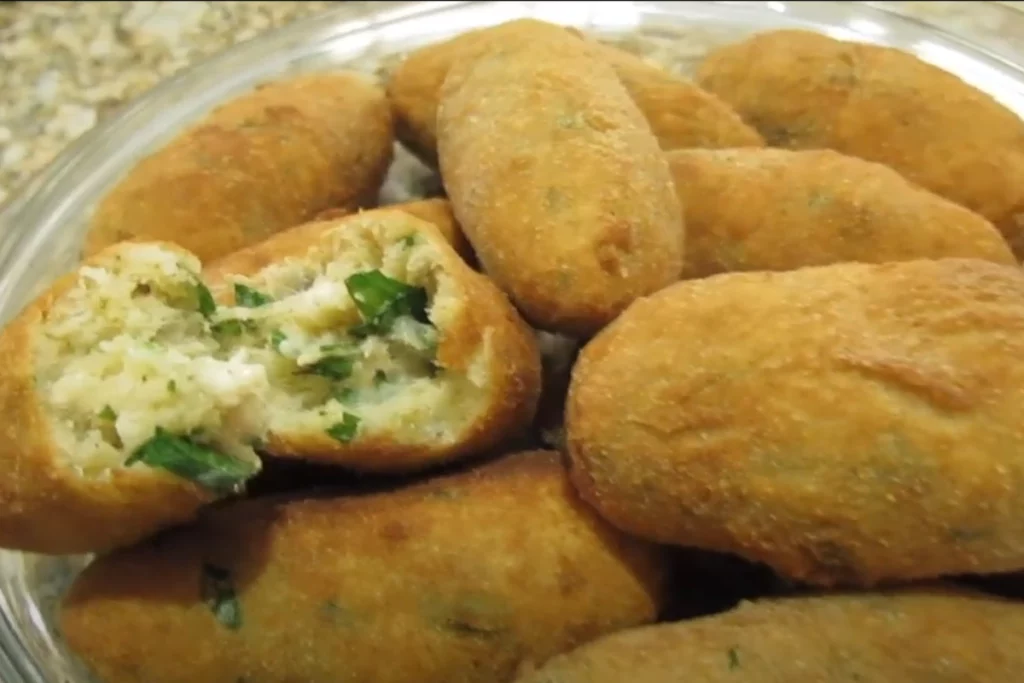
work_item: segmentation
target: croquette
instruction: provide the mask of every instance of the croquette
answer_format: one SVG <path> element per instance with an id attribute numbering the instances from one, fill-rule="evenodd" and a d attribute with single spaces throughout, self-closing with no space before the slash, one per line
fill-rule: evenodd
<path id="1" fill-rule="evenodd" d="M 433 479 L 404 489 L 353 496 L 248 500 L 210 510 L 195 524 L 96 560 L 77 580 L 63 604 L 59 623 L 68 644 L 105 683 L 222 683 L 226 681 L 333 683 L 340 680 L 382 683 L 498 683 L 511 680 L 520 667 L 537 664 L 606 633 L 654 621 L 667 591 L 664 550 L 615 532 L 576 498 L 557 453 L 520 453 L 462 474 Z"/>
<path id="2" fill-rule="evenodd" d="M 198 258 L 170 244 L 125 243 L 102 250 L 31 303 L 0 335 L 0 403 L 6 447 L 0 485 L 0 546 L 52 554 L 100 551 L 133 542 L 160 528 L 189 519 L 203 504 L 237 491 L 261 465 L 251 446 L 258 435 L 268 379 L 264 370 L 239 355 L 215 355 L 204 314 L 211 303 L 201 279 Z"/>
<path id="3" fill-rule="evenodd" d="M 629 52 L 595 41 L 587 41 L 595 56 L 610 65 L 647 121 L 662 149 L 764 146 L 760 135 L 723 101 L 688 81 L 650 64 Z M 449 40 L 420 48 L 407 55 L 390 76 L 387 87 L 397 134 L 403 145 L 428 164 L 436 164 L 437 136 L 436 118 L 442 85 L 453 63 L 472 61 L 512 35 L 528 41 L 532 34 L 543 34 L 558 26 L 533 19 L 519 19 L 493 27 L 464 32 Z M 566 33 L 580 35 L 571 28 Z"/>
<path id="4" fill-rule="evenodd" d="M 574 369 L 567 407 L 567 444 L 574 480 L 584 498 L 621 529 L 655 541 L 731 553 L 769 566 L 787 578 L 819 585 L 863 585 L 964 573 L 989 573 L 1024 569 L 1024 520 L 1018 506 L 1024 491 L 1024 430 L 1018 415 L 1024 392 L 1024 270 L 969 258 L 876 264 L 838 264 L 784 272 L 732 273 L 678 283 L 634 304 L 583 349 Z"/>
<path id="5" fill-rule="evenodd" d="M 384 91 L 358 73 L 340 72 L 305 75 L 271 83 L 231 100 L 134 166 L 98 204 L 88 226 L 84 253 L 91 254 L 123 240 L 166 241 L 179 244 L 207 262 L 309 220 L 323 210 L 338 207 L 350 210 L 373 203 L 392 157 L 393 134 L 390 110 Z"/>
<path id="6" fill-rule="evenodd" d="M 486 450 L 530 427 L 540 391 L 540 360 L 533 334 L 496 286 L 467 266 L 432 225 L 398 210 L 358 213 L 308 232 L 304 243 L 288 232 L 218 262 L 218 268 L 202 274 L 196 256 L 167 244 L 127 242 L 105 249 L 30 305 L 0 336 L 0 350 L 8 360 L 0 372 L 0 406 L 8 410 L 4 429 L 9 461 L 0 482 L 0 546 L 49 553 L 105 551 L 191 517 L 204 503 L 239 492 L 261 466 L 254 450 L 380 472 L 416 470 Z"/>
<path id="7" fill-rule="evenodd" d="M 330 209 L 320 213 L 310 222 L 298 225 L 278 233 L 272 237 L 231 253 L 206 265 L 204 272 L 213 278 L 223 271 L 240 270 L 251 272 L 270 265 L 284 253 L 296 253 L 317 240 L 319 235 L 336 227 L 341 219 L 348 221 L 356 212 L 340 209 Z M 389 215 L 381 212 L 399 211 L 432 224 L 464 260 L 470 264 L 475 262 L 472 250 L 455 220 L 448 201 L 439 197 L 406 202 L 368 210 L 362 213 L 377 216 Z"/>
<path id="8" fill-rule="evenodd" d="M 800 682 L 828 683 L 881 682 L 922 683 L 1015 683 L 1024 669 L 1024 611 L 1018 603 L 931 586 L 874 593 L 847 593 L 745 603 L 733 611 L 687 622 L 641 627 L 603 637 L 568 654 L 553 658 L 542 668 L 518 679 L 518 683 L 791 683 Z"/>
<path id="9" fill-rule="evenodd" d="M 888 167 L 828 150 L 797 151 L 768 148 L 731 150 L 681 150 L 667 153 L 683 212 L 687 237 L 684 278 L 698 278 L 724 272 L 767 270 L 787 270 L 846 261 L 877 262 L 951 257 L 976 258 L 1007 264 L 1017 263 L 1007 243 L 992 224 L 972 211 L 910 183 Z"/>
<path id="10" fill-rule="evenodd" d="M 981 214 L 1001 230 L 1018 257 L 1024 256 L 1024 123 L 1017 114 L 954 75 L 909 54 L 893 48 L 842 41 L 809 31 L 787 29 L 766 32 L 710 52 L 697 71 L 697 84 L 721 97 L 764 136 L 769 145 L 799 149 L 828 148 L 888 165 L 913 182 Z"/>
<path id="11" fill-rule="evenodd" d="M 213 318 L 225 346 L 243 348 L 269 372 L 268 429 L 262 446 L 269 454 L 333 463 L 367 471 L 413 470 L 486 450 L 528 428 L 534 416 L 541 385 L 540 358 L 534 335 L 496 285 L 464 262 L 433 225 L 397 209 L 377 209 L 284 233 L 223 259 L 204 272 L 215 300 L 225 308 Z"/>
<path id="12" fill-rule="evenodd" d="M 668 165 L 643 117 L 608 65 L 593 56 L 584 42 L 560 28 L 541 25 L 524 41 L 513 33 L 496 35 L 488 52 L 476 60 L 456 63 L 445 78 L 437 119 L 440 167 L 451 206 L 484 271 L 508 294 L 527 320 L 539 328 L 572 336 L 592 335 L 636 298 L 655 291 L 677 279 L 682 271 L 683 245 L 682 220 Z"/>

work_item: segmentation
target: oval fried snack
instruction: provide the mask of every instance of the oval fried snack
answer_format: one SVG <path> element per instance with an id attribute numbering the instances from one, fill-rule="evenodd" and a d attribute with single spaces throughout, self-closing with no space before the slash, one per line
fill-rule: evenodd
<path id="1" fill-rule="evenodd" d="M 235 491 L 260 468 L 250 442 L 260 433 L 256 426 L 267 380 L 263 371 L 237 358 L 214 358 L 214 344 L 207 334 L 198 259 L 173 245 L 124 243 L 105 249 L 53 285 L 7 325 L 0 336 L 0 400 L 5 448 L 0 477 L 0 547 L 55 554 L 100 551 L 135 541 L 163 527 L 189 519 L 200 506 Z"/>
<path id="2" fill-rule="evenodd" d="M 667 564 L 662 550 L 615 532 L 577 499 L 556 453 L 536 452 L 515 455 L 464 474 L 440 478 L 392 492 L 302 500 L 254 499 L 211 511 L 195 524 L 95 561 L 77 580 L 63 604 L 60 623 L 68 644 L 107 683 L 221 683 L 228 681 L 331 683 L 344 680 L 384 683 L 494 683 L 511 680 L 520 666 L 540 662 L 603 634 L 653 621 L 665 596 Z"/>
<path id="3" fill-rule="evenodd" d="M 645 120 L 609 66 L 593 56 L 585 43 L 561 28 L 540 26 L 525 40 L 513 33 L 496 35 L 487 53 L 478 59 L 455 64 L 445 79 L 438 115 L 439 153 L 443 179 L 452 207 L 483 268 L 535 326 L 571 335 L 588 336 L 612 319 L 634 299 L 654 291 L 677 279 L 682 270 L 683 240 L 680 211 L 668 166 Z"/>
<path id="4" fill-rule="evenodd" d="M 759 134 L 723 101 L 689 81 L 661 69 L 626 51 L 594 41 L 587 41 L 595 55 L 610 65 L 649 124 L 662 149 L 694 148 L 758 147 L 764 144 Z M 437 164 L 437 113 L 442 85 L 449 70 L 456 62 L 472 61 L 488 51 L 495 42 L 501 42 L 514 34 L 527 41 L 532 33 L 544 34 L 554 28 L 579 36 L 579 31 L 532 19 L 519 19 L 492 27 L 464 32 L 449 40 L 420 48 L 407 55 L 390 76 L 386 87 L 395 120 L 396 134 L 405 146 L 428 164 Z"/>
<path id="5" fill-rule="evenodd" d="M 540 357 L 533 334 L 503 294 L 489 279 L 469 268 L 435 226 L 398 208 L 374 210 L 295 228 L 219 260 L 204 273 L 216 300 L 225 306 L 213 325 L 225 347 L 242 350 L 266 369 L 270 380 L 268 430 L 262 446 L 268 453 L 382 472 L 416 470 L 489 449 L 527 429 L 534 417 L 541 386 Z"/>
<path id="6" fill-rule="evenodd" d="M 0 334 L 0 353 L 9 360 L 0 371 L 0 405 L 9 417 L 2 430 L 9 448 L 0 483 L 0 546 L 46 553 L 94 552 L 120 546 L 190 517 L 201 505 L 242 490 L 246 481 L 261 469 L 254 447 L 269 453 L 382 472 L 416 470 L 484 451 L 529 429 L 540 394 L 540 359 L 534 336 L 499 289 L 467 265 L 434 226 L 401 210 L 371 211 L 286 232 L 222 259 L 201 276 L 198 258 L 177 246 L 126 241 L 100 252 L 33 302 Z"/>
<path id="7" fill-rule="evenodd" d="M 687 237 L 684 278 L 704 277 L 723 272 L 794 269 L 846 261 L 879 262 L 952 257 L 977 258 L 1008 264 L 1017 262 L 998 230 L 978 214 L 914 185 L 888 167 L 828 150 L 743 149 L 739 150 L 678 150 L 667 154 L 684 214 Z"/>
<path id="8" fill-rule="evenodd" d="M 121 240 L 164 240 L 177 243 L 196 254 L 204 263 L 266 238 L 279 231 L 306 221 L 327 208 L 340 207 L 350 210 L 373 203 L 392 157 L 393 135 L 390 110 L 384 91 L 358 73 L 338 72 L 305 75 L 266 85 L 229 101 L 156 152 L 141 160 L 100 202 L 89 224 L 85 248 L 88 255 Z"/>
<path id="9" fill-rule="evenodd" d="M 1019 116 L 961 79 L 906 52 L 892 48 L 841 41 L 809 31 L 777 29 L 710 52 L 697 71 L 697 83 L 730 103 L 746 121 L 759 130 L 769 145 L 802 149 L 829 148 L 890 166 L 916 184 L 978 212 L 999 228 L 1020 258 L 1024 253 L 1024 124 Z"/>
<path id="10" fill-rule="evenodd" d="M 1024 391 L 1024 270 L 977 260 L 950 259 L 882 264 L 842 264 L 775 273 L 726 274 L 677 284 L 637 302 L 584 348 L 574 369 L 567 409 L 567 439 L 573 478 L 584 498 L 621 529 L 652 540 L 732 553 L 768 565 L 784 576 L 817 584 L 862 584 L 963 573 L 987 573 L 1024 569 L 1024 519 L 1018 505 L 1024 493 L 1024 428 L 1018 415 Z"/>
<path id="11" fill-rule="evenodd" d="M 253 272 L 271 264 L 283 254 L 291 254 L 300 252 L 316 242 L 324 232 L 330 231 L 342 221 L 351 221 L 356 214 L 386 216 L 389 211 L 398 211 L 430 223 L 468 264 L 476 261 L 471 248 L 455 219 L 448 201 L 440 198 L 430 198 L 396 204 L 360 212 L 355 212 L 342 209 L 330 209 L 318 214 L 312 221 L 295 226 L 276 234 L 268 239 L 231 253 L 206 265 L 204 272 L 210 278 L 220 278 L 234 270 L 248 272 Z"/>
<path id="12" fill-rule="evenodd" d="M 686 622 L 643 627 L 603 637 L 568 654 L 556 657 L 539 670 L 518 679 L 516 683 L 792 683 L 797 682 L 844 683 L 863 681 L 921 683 L 1015 683 L 1024 667 L 1024 611 L 1019 603 L 968 593 L 929 588 L 921 588 L 877 593 L 856 593 L 803 597 L 745 603 L 730 612 Z"/>

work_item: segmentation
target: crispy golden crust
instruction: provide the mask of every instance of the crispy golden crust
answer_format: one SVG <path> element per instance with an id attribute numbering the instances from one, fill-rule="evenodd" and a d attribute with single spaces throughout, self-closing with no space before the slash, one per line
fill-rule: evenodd
<path id="1" fill-rule="evenodd" d="M 826 147 L 888 165 L 913 182 L 982 214 L 1002 231 L 1019 257 L 1024 253 L 1024 126 L 1017 115 L 955 76 L 906 53 L 891 48 L 844 42 L 806 31 L 784 30 L 765 33 L 710 53 L 699 69 L 697 83 L 731 103 L 745 120 L 759 130 L 770 145 L 798 148 Z"/>
<path id="2" fill-rule="evenodd" d="M 595 55 L 610 65 L 649 124 L 662 149 L 742 147 L 764 145 L 760 135 L 723 101 L 690 82 L 652 65 L 626 51 L 589 40 Z M 392 73 L 387 85 L 397 136 L 407 148 L 428 164 L 435 165 L 437 161 L 437 133 L 436 116 L 441 88 L 448 71 L 456 61 L 471 61 L 487 51 L 495 41 L 505 40 L 508 35 L 515 34 L 526 40 L 534 33 L 545 33 L 558 26 L 529 18 L 508 22 L 497 27 L 469 31 L 447 41 L 428 45 L 409 54 Z M 569 28 L 568 33 L 579 36 L 579 32 Z"/>
<path id="3" fill-rule="evenodd" d="M 440 166 L 452 208 L 483 266 L 531 322 L 543 328 L 575 335 L 590 335 L 614 317 L 634 299 L 678 279 L 682 266 L 683 241 L 680 212 L 666 162 L 642 116 L 609 67 L 591 55 L 583 42 L 560 28 L 539 25 L 526 41 L 512 32 L 496 33 L 486 57 L 454 65 L 445 80 L 438 116 Z"/>
<path id="4" fill-rule="evenodd" d="M 828 150 L 749 149 L 745 150 L 682 150 L 666 153 L 685 215 L 687 243 L 684 277 L 693 278 L 734 271 L 786 270 L 845 261 L 877 262 L 950 257 L 977 258 L 1005 264 L 1017 263 L 1002 235 L 984 218 L 957 204 L 914 185 L 888 167 Z"/>
<path id="5" fill-rule="evenodd" d="M 424 199 L 355 213 L 344 209 L 332 209 L 319 213 L 311 222 L 298 225 L 278 233 L 264 240 L 219 258 L 204 269 L 204 275 L 217 285 L 222 300 L 229 301 L 228 292 L 221 287 L 224 277 L 233 273 L 242 274 L 251 274 L 273 263 L 286 255 L 300 254 L 319 239 L 322 234 L 337 227 L 351 217 L 359 215 L 384 215 L 388 212 L 399 211 L 431 223 L 464 260 L 469 262 L 473 259 L 472 250 L 455 220 L 448 201 L 443 199 Z"/>
<path id="6" fill-rule="evenodd" d="M 206 262 L 266 238 L 279 231 L 310 219 L 319 212 L 330 207 L 354 208 L 372 203 L 391 159 L 393 135 L 389 108 L 383 91 L 357 74 L 340 72 L 309 75 L 267 85 L 220 106 L 199 123 L 141 162 L 103 199 L 92 218 L 86 244 L 87 254 L 122 240 L 165 240 L 181 244 Z"/>
<path id="7" fill-rule="evenodd" d="M 200 487 L 160 470 L 139 467 L 112 471 L 107 479 L 84 478 L 67 462 L 53 439 L 50 422 L 36 389 L 35 337 L 54 303 L 78 281 L 74 272 L 60 279 L 6 326 L 0 337 L 0 410 L 4 416 L 2 434 L 6 447 L 0 482 L 0 547 L 50 554 L 63 554 L 102 551 L 134 542 L 160 529 L 191 518 L 200 506 L 212 500 L 211 494 Z M 87 260 L 86 265 L 104 264 L 119 250 L 115 245 Z"/>
<path id="8" fill-rule="evenodd" d="M 461 298 L 470 303 L 464 307 L 462 315 L 442 329 L 437 355 L 438 362 L 446 369 L 464 371 L 485 335 L 489 336 L 491 351 L 488 372 L 492 389 L 487 410 L 457 442 L 426 447 L 412 445 L 381 436 L 375 439 L 364 437 L 343 445 L 325 433 L 269 434 L 265 449 L 274 455 L 325 461 L 363 470 L 388 471 L 420 469 L 491 448 L 527 429 L 534 416 L 540 392 L 541 376 L 540 357 L 532 330 L 524 323 L 503 293 L 486 277 L 472 270 L 454 250 L 435 226 L 396 207 L 379 209 L 297 228 L 223 259 L 203 273 L 218 301 L 232 301 L 230 275 L 254 275 L 262 267 L 288 257 L 300 257 L 330 231 L 345 228 L 347 223 L 363 222 L 368 215 L 398 227 L 406 225 L 437 249 L 441 269 L 458 284 Z"/>
<path id="9" fill-rule="evenodd" d="M 826 595 L 747 603 L 730 612 L 689 622 L 643 627 L 605 637 L 551 661 L 537 672 L 518 679 L 519 683 L 789 683 L 800 681 L 819 683 L 846 683 L 857 681 L 972 683 L 1013 683 L 1024 669 L 1024 611 L 1018 603 L 962 592 L 927 588 L 879 593 Z"/>
<path id="10" fill-rule="evenodd" d="M 472 265 L 475 261 L 475 256 L 459 225 L 456 221 L 449 202 L 442 198 L 428 198 L 380 207 L 384 210 L 399 210 L 433 224 L 466 262 Z M 354 212 L 343 209 L 328 209 L 314 217 L 312 223 L 330 222 L 348 215 Z M 303 230 L 303 225 L 288 231 Z"/>
<path id="11" fill-rule="evenodd" d="M 1024 397 L 1024 271 L 977 260 L 950 259 L 873 265 L 844 264 L 777 273 L 729 274 L 680 283 L 634 305 L 584 349 L 574 371 L 567 411 L 568 444 L 574 478 L 584 497 L 615 524 L 646 538 L 738 554 L 767 564 L 786 576 L 820 584 L 861 584 L 969 572 L 986 573 L 1024 568 L 1024 519 L 1018 509 L 1024 490 L 1024 431 L 1018 412 Z"/>
<path id="12" fill-rule="evenodd" d="M 760 134 L 750 126 L 722 99 L 691 82 L 646 62 L 629 52 L 593 41 L 592 45 L 599 56 L 612 66 L 623 85 L 644 115 L 661 148 L 667 150 L 694 148 L 730 148 L 761 147 L 765 144 Z"/>
<path id="13" fill-rule="evenodd" d="M 654 620 L 665 591 L 665 559 L 659 549 L 616 533 L 575 498 L 556 453 L 519 454 L 467 474 L 435 479 L 412 487 L 382 494 L 289 501 L 253 500 L 209 512 L 199 523 L 96 561 L 77 581 L 63 607 L 60 626 L 68 642 L 106 683 L 334 682 L 340 679 L 394 683 L 487 683 L 510 680 L 521 663 L 538 662 L 606 633 Z M 233 631 L 220 624 L 199 595 L 204 562 L 231 572 L 241 615 L 241 627 Z"/>

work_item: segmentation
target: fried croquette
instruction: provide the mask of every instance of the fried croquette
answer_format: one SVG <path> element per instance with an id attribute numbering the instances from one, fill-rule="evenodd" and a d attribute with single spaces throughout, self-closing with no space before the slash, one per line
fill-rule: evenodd
<path id="1" fill-rule="evenodd" d="M 642 627 L 605 636 L 570 653 L 553 658 L 547 665 L 518 679 L 518 683 L 788 683 L 798 682 L 831 683 L 873 682 L 930 683 L 1015 683 L 1024 667 L 1024 612 L 1019 605 L 997 598 L 933 587 L 873 593 L 852 593 L 749 602 L 732 611 L 687 622 Z"/>
<path id="2" fill-rule="evenodd" d="M 330 209 L 320 213 L 311 221 L 280 232 L 268 239 L 231 253 L 207 265 L 204 271 L 209 277 L 222 277 L 222 273 L 236 271 L 252 272 L 272 264 L 283 254 L 295 254 L 318 240 L 321 233 L 332 230 L 342 221 L 352 220 L 356 212 L 340 209 Z M 456 221 L 447 200 L 438 198 L 432 198 L 401 203 L 364 211 L 363 215 L 388 216 L 386 212 L 399 211 L 432 224 L 467 263 L 472 264 L 475 260 L 472 250 Z"/>
<path id="3" fill-rule="evenodd" d="M 646 62 L 642 59 L 620 48 L 593 41 L 592 45 L 599 56 L 612 66 L 623 85 L 644 115 L 661 148 L 665 150 L 700 148 L 705 149 L 763 147 L 764 141 L 760 134 L 723 100 L 692 82 Z"/>
<path id="4" fill-rule="evenodd" d="M 818 585 L 854 585 L 964 573 L 986 573 L 1024 569 L 1024 520 L 1018 508 L 1024 489 L 1024 432 L 1018 415 L 1024 392 L 1024 270 L 967 258 L 878 264 L 839 264 L 784 272 L 734 273 L 678 283 L 636 303 L 583 349 L 573 373 L 567 408 L 567 437 L 573 477 L 583 497 L 619 528 L 652 540 L 731 553 L 768 565 L 784 576 Z"/>
<path id="5" fill-rule="evenodd" d="M 214 319 L 225 346 L 244 349 L 266 369 L 270 380 L 268 430 L 262 447 L 273 455 L 317 460 L 372 471 L 414 470 L 488 449 L 530 427 L 541 384 L 540 358 L 534 336 L 504 295 L 486 277 L 473 271 L 455 252 L 433 225 L 395 209 L 379 209 L 338 219 L 327 226 L 313 225 L 304 242 L 288 232 L 220 261 L 205 273 L 215 299 L 226 306 Z"/>
<path id="6" fill-rule="evenodd" d="M 3 434 L 7 446 L 0 483 L 0 546 L 52 554 L 99 551 L 130 543 L 160 528 L 190 518 L 201 505 L 237 490 L 260 466 L 251 446 L 259 431 L 268 380 L 265 370 L 240 355 L 216 354 L 205 316 L 212 302 L 199 276 L 200 263 L 194 256 L 172 245 L 123 243 L 98 253 L 72 274 L 60 280 L 15 318 L 0 335 L 0 409 L 4 413 Z"/>
<path id="7" fill-rule="evenodd" d="M 688 81 L 650 64 L 628 52 L 596 41 L 587 41 L 595 55 L 610 65 L 646 119 L 662 149 L 764 146 L 760 135 L 723 101 Z M 545 33 L 558 26 L 533 19 L 520 19 L 492 27 L 465 32 L 449 40 L 420 48 L 409 54 L 390 76 L 387 87 L 397 134 L 404 146 L 428 164 L 437 164 L 437 112 L 442 85 L 451 66 L 458 61 L 472 61 L 488 51 L 495 42 L 503 42 L 513 35 L 528 41 L 532 33 Z M 570 29 L 566 32 L 582 37 L 578 32 Z"/>
<path id="8" fill-rule="evenodd" d="M 951 257 L 978 258 L 1006 264 L 1017 263 L 1009 247 L 996 228 L 978 214 L 912 184 L 886 166 L 826 150 L 743 149 L 737 150 L 681 150 L 667 153 L 685 219 L 687 238 L 684 278 L 698 278 L 728 271 L 787 270 L 846 261 L 877 262 Z"/>
<path id="9" fill-rule="evenodd" d="M 350 210 L 373 203 L 392 157 L 393 135 L 390 110 L 384 91 L 357 73 L 338 72 L 305 75 L 266 85 L 223 105 L 162 148 L 138 163 L 100 202 L 89 224 L 85 248 L 88 255 L 121 240 L 161 240 L 177 243 L 194 253 L 205 263 L 313 218 L 318 213 L 333 206 Z"/>
<path id="10" fill-rule="evenodd" d="M 979 213 L 999 228 L 1019 257 L 1024 255 L 1024 123 L 1016 114 L 961 79 L 906 52 L 892 48 L 847 42 L 803 30 L 779 30 L 758 34 L 744 41 L 710 52 L 698 70 L 697 83 L 727 101 L 749 123 L 759 130 L 770 145 L 803 149 L 829 148 L 890 166 L 911 181 Z"/>
<path id="11" fill-rule="evenodd" d="M 428 198 L 389 206 L 385 208 L 398 210 L 431 223 L 439 230 L 445 239 L 468 264 L 475 265 L 476 259 L 471 247 L 455 218 L 450 203 L 446 199 L 438 198 Z"/>
<path id="12" fill-rule="evenodd" d="M 288 232 L 231 258 L 201 277 L 198 259 L 182 250 L 153 243 L 128 242 L 108 248 L 41 297 L 0 335 L 0 349 L 10 361 L 0 373 L 0 404 L 9 410 L 5 429 L 10 459 L 0 483 L 0 546 L 52 553 L 101 551 L 130 542 L 163 526 L 189 518 L 203 503 L 238 491 L 259 468 L 254 446 L 270 453 L 383 472 L 420 469 L 484 450 L 530 427 L 540 391 L 540 360 L 533 335 L 498 288 L 466 265 L 432 225 L 393 209 L 354 215 L 320 228 L 303 243 Z"/>
<path id="13" fill-rule="evenodd" d="M 107 683 L 219 683 L 244 680 L 264 683 L 370 681 L 377 683 L 497 683 L 511 680 L 521 665 L 536 664 L 604 634 L 653 621 L 665 596 L 667 567 L 663 550 L 617 533 L 577 499 L 556 453 L 537 452 L 515 455 L 471 471 L 384 493 L 299 500 L 253 499 L 211 510 L 195 524 L 97 560 L 76 581 L 62 607 L 60 623 L 68 645 Z"/>
<path id="14" fill-rule="evenodd" d="M 585 43 L 559 27 L 539 25 L 527 41 L 495 37 L 487 54 L 474 61 L 456 63 L 446 76 L 438 114 L 439 154 L 443 180 L 454 212 L 482 266 L 536 327 L 575 336 L 586 336 L 601 328 L 637 297 L 653 292 L 680 277 L 683 251 L 682 218 L 668 166 L 650 129 L 609 66 L 592 56 Z"/>

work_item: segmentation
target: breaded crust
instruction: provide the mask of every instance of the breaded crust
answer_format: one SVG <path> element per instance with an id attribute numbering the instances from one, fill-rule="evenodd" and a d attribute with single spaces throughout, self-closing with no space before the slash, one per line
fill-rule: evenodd
<path id="1" fill-rule="evenodd" d="M 324 461 L 368 471 L 416 470 L 489 449 L 525 430 L 533 420 L 541 388 L 541 362 L 534 335 L 502 292 L 487 277 L 472 270 L 447 241 L 437 227 L 396 207 L 375 210 L 296 228 L 223 259 L 203 273 L 216 299 L 231 303 L 231 276 L 255 276 L 262 267 L 291 258 L 301 259 L 307 251 L 330 240 L 332 230 L 367 230 L 371 223 L 386 225 L 391 232 L 414 232 L 436 249 L 440 270 L 455 281 L 464 302 L 460 316 L 442 329 L 437 352 L 437 360 L 445 370 L 470 371 L 469 364 L 486 336 L 491 349 L 486 370 L 491 378 L 487 409 L 455 442 L 416 446 L 388 436 L 362 438 L 344 445 L 324 433 L 270 433 L 265 448 L 274 455 Z"/>
<path id="2" fill-rule="evenodd" d="M 742 147 L 764 145 L 760 135 L 723 101 L 692 83 L 646 62 L 629 52 L 594 41 L 588 41 L 595 55 L 610 65 L 646 119 L 662 149 Z M 409 54 L 397 67 L 388 80 L 387 89 L 395 122 L 396 134 L 403 144 L 427 164 L 437 165 L 437 133 L 436 116 L 442 84 L 453 63 L 471 61 L 487 51 L 493 42 L 505 40 L 512 34 L 527 40 L 532 33 L 545 33 L 558 26 L 533 19 L 520 19 L 494 27 L 465 32 L 449 40 L 423 47 Z M 567 33 L 582 36 L 576 29 L 567 29 Z"/>
<path id="3" fill-rule="evenodd" d="M 78 272 L 63 276 L 20 313 L 0 334 L 0 408 L 4 417 L 1 434 L 6 445 L 0 485 L 0 547 L 50 554 L 67 554 L 101 551 L 132 543 L 160 529 L 192 518 L 198 508 L 214 499 L 210 491 L 159 469 L 138 467 L 112 470 L 106 478 L 86 478 L 67 461 L 53 438 L 51 424 L 36 387 L 35 338 L 54 303 L 77 283 Z M 116 245 L 86 260 L 85 265 L 103 265 L 120 251 Z"/>
<path id="4" fill-rule="evenodd" d="M 635 304 L 583 350 L 574 370 L 567 410 L 568 443 L 574 480 L 586 500 L 620 528 L 654 540 L 732 553 L 767 564 L 785 576 L 818 584 L 862 584 L 962 573 L 990 573 L 1024 568 L 1024 521 L 1018 506 L 1024 491 L 1024 429 L 1018 415 L 1024 392 L 1024 271 L 979 260 L 946 259 L 873 265 L 843 264 L 778 273 L 727 274 L 677 284 Z"/>
<path id="5" fill-rule="evenodd" d="M 805 597 L 747 603 L 730 612 L 693 621 L 645 627 L 607 636 L 551 661 L 537 672 L 518 679 L 518 683 L 789 683 L 797 681 L 832 683 L 863 681 L 970 683 L 1013 683 L 1024 666 L 1021 642 L 1024 637 L 1024 611 L 1018 603 L 962 592 L 930 587 L 877 593 L 856 593 Z"/>
<path id="6" fill-rule="evenodd" d="M 654 291 L 677 279 L 682 269 L 683 236 L 680 232 L 681 216 L 667 164 L 642 115 L 609 67 L 591 54 L 585 43 L 560 28 L 540 25 L 525 42 L 511 32 L 507 39 L 497 33 L 486 56 L 471 62 L 459 62 L 448 72 L 437 117 L 441 174 L 455 214 L 485 270 L 535 326 L 572 335 L 586 336 L 601 328 L 634 299 Z"/>
<path id="7" fill-rule="evenodd" d="M 254 270 L 270 264 L 275 256 L 276 251 L 286 250 L 282 245 L 293 240 L 300 245 L 309 243 L 319 231 L 329 229 L 338 220 L 356 213 L 345 209 L 329 209 L 316 215 L 312 221 L 285 230 L 268 239 L 227 255 L 208 266 L 209 273 L 221 269 L 221 260 L 229 264 L 236 263 L 243 259 L 252 259 L 251 265 L 247 266 L 247 270 Z M 429 222 L 435 226 L 446 240 L 466 262 L 472 264 L 475 260 L 472 249 L 455 219 L 448 200 L 440 198 L 428 198 L 367 210 L 361 213 L 397 210 Z"/>
<path id="8" fill-rule="evenodd" d="M 663 150 L 702 148 L 706 149 L 760 147 L 764 146 L 764 141 L 760 134 L 723 100 L 690 81 L 651 64 L 624 50 L 594 41 L 590 41 L 596 53 L 610 65 L 643 114 Z"/>
<path id="9" fill-rule="evenodd" d="M 732 105 L 746 121 L 759 130 L 769 145 L 796 148 L 828 148 L 888 165 L 912 181 L 981 214 L 999 228 L 1020 258 L 1024 253 L 1024 124 L 1018 115 L 954 75 L 894 48 L 846 42 L 808 31 L 778 29 L 711 52 L 698 69 L 697 82 Z"/>
<path id="10" fill-rule="evenodd" d="M 602 634 L 653 621 L 665 595 L 666 560 L 661 550 L 613 531 L 575 497 L 556 453 L 523 453 L 464 474 L 440 478 L 394 492 L 300 500 L 257 499 L 210 511 L 198 523 L 96 561 L 80 576 L 63 605 L 60 625 L 68 643 L 106 683 L 218 683 L 234 681 L 333 683 L 340 678 L 381 683 L 488 683 L 511 680 L 520 664 L 542 661 Z M 238 610 L 236 630 L 220 622 L 200 595 L 204 563 L 225 570 Z"/>
<path id="11" fill-rule="evenodd" d="M 91 220 L 86 241 L 87 255 L 121 240 L 172 241 L 192 251 L 205 263 L 265 238 L 281 230 L 311 219 L 319 212 L 332 207 L 355 208 L 373 203 L 392 156 L 393 135 L 390 111 L 383 91 L 360 74 L 340 72 L 306 75 L 266 85 L 226 103 L 159 150 L 139 162 L 102 200 Z"/>
<path id="12" fill-rule="evenodd" d="M 744 150 L 679 150 L 667 153 L 685 218 L 687 237 L 685 278 L 703 277 L 723 272 L 791 269 L 847 261 L 880 262 L 949 257 L 977 258 L 1005 264 L 1017 263 L 1009 247 L 993 225 L 976 213 L 912 184 L 886 166 L 827 150 L 748 149 Z"/>

